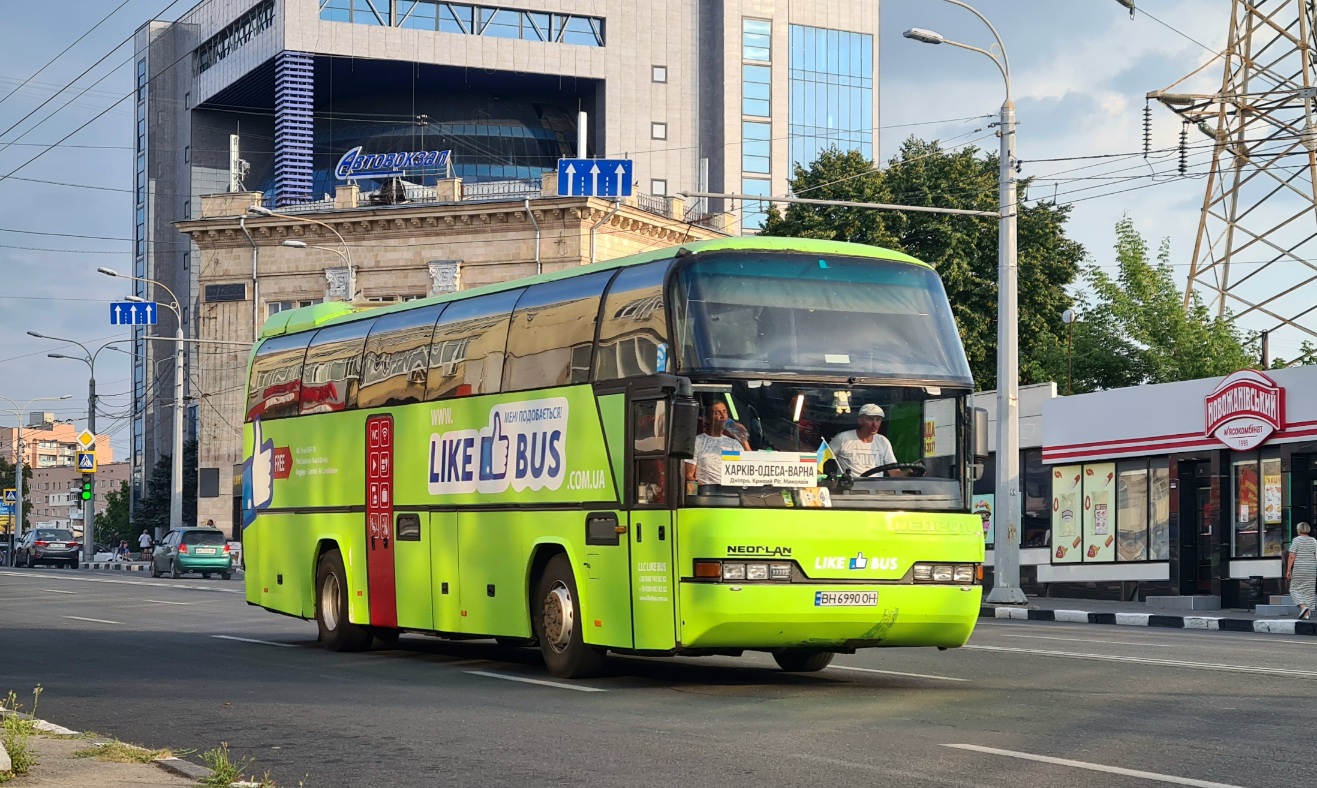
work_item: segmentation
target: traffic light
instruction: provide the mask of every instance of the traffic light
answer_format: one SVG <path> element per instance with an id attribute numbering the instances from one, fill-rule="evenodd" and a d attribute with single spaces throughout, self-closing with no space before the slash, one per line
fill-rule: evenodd
<path id="1" fill-rule="evenodd" d="M 81 486 L 81 492 L 80 496 L 82 501 L 86 502 L 92 500 L 94 496 L 94 475 L 90 474 L 83 474 Z"/>

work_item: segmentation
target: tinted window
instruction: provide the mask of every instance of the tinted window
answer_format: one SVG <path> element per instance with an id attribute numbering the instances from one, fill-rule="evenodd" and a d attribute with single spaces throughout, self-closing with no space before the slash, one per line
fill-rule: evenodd
<path id="1" fill-rule="evenodd" d="M 406 404 L 425 400 L 430 353 L 435 324 L 445 305 L 440 304 L 424 308 L 393 313 L 378 317 L 366 343 L 363 359 L 361 386 L 358 396 L 358 407 L 365 408 Z"/>
<path id="2" fill-rule="evenodd" d="M 935 271 L 920 265 L 891 260 L 748 251 L 700 256 L 678 271 L 675 310 L 682 369 L 742 373 L 758 371 L 943 381 L 970 385 L 972 379 L 945 291 Z"/>
<path id="3" fill-rule="evenodd" d="M 305 349 L 311 337 L 310 333 L 304 333 L 272 338 L 262 343 L 252 364 L 246 417 L 248 421 L 258 418 L 278 418 L 297 414 Z"/>
<path id="4" fill-rule="evenodd" d="M 595 365 L 595 380 L 605 380 L 650 375 L 667 370 L 658 368 L 658 347 L 668 341 L 663 285 L 670 261 L 661 261 L 621 271 L 611 286 L 605 302 Z"/>
<path id="5" fill-rule="evenodd" d="M 500 389 L 508 328 L 511 312 L 523 290 L 512 290 L 450 303 L 436 327 L 430 353 L 427 399 L 487 393 L 497 393 Z"/>
<path id="6" fill-rule="evenodd" d="M 510 391 L 587 382 L 600 298 L 614 271 L 606 271 L 528 287 L 518 304 L 509 330 L 504 390 Z"/>
<path id="7" fill-rule="evenodd" d="M 335 412 L 356 407 L 356 390 L 360 380 L 362 351 L 373 320 L 360 320 L 319 329 L 315 335 L 306 354 L 303 370 L 300 400 L 300 413 L 305 414 Z"/>
<path id="8" fill-rule="evenodd" d="M 38 530 L 35 537 L 37 540 L 56 541 L 68 541 L 74 538 L 72 532 L 67 530 Z"/>
<path id="9" fill-rule="evenodd" d="M 223 533 L 219 531 L 189 531 L 182 534 L 182 543 L 188 545 L 210 545 L 221 546 L 225 544 L 226 540 Z"/>

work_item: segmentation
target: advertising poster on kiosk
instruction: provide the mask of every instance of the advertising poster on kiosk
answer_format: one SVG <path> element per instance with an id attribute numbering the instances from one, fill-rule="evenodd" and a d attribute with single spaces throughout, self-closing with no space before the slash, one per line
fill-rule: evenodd
<path id="1" fill-rule="evenodd" d="M 1115 560 L 1116 525 L 1115 508 L 1115 463 L 1098 463 L 1085 465 L 1083 471 L 1083 498 L 1084 502 L 1083 523 L 1084 548 L 1083 562 L 1110 562 Z"/>
<path id="2" fill-rule="evenodd" d="M 1082 556 L 1083 540 L 1081 527 L 1082 483 L 1082 465 L 1053 467 L 1052 529 L 1053 539 L 1052 563 L 1080 562 Z"/>

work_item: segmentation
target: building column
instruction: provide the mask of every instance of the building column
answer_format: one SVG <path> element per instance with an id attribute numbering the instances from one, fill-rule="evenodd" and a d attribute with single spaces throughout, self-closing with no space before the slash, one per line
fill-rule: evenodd
<path id="1" fill-rule="evenodd" d="M 314 60 L 312 55 L 300 52 L 282 51 L 276 58 L 275 93 L 275 177 L 276 207 L 312 201 L 314 78 Z"/>

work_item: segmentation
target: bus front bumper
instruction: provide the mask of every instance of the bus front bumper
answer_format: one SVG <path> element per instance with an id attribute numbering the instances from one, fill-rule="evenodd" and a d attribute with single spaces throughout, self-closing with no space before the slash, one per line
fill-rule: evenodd
<path id="1" fill-rule="evenodd" d="M 872 585 L 699 583 L 681 582 L 680 642 L 683 649 L 726 648 L 763 649 L 789 648 L 844 649 L 885 646 L 915 646 L 957 648 L 967 643 L 979 614 L 982 586 L 926 585 Z M 819 592 L 849 594 L 877 593 L 876 605 L 828 606 L 818 604 Z"/>

